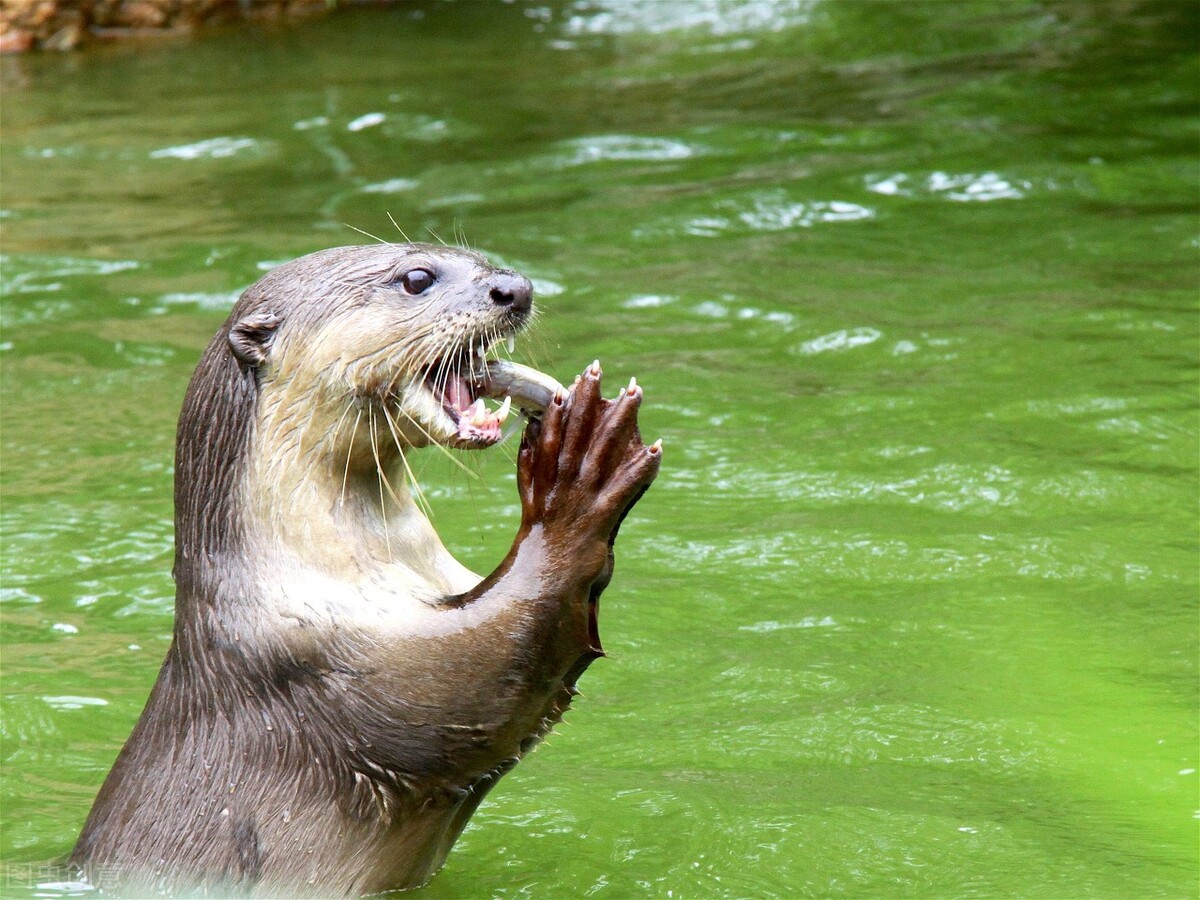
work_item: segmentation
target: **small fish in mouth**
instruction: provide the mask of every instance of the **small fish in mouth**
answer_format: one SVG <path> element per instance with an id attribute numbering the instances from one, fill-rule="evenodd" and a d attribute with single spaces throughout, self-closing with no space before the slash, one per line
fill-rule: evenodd
<path id="1" fill-rule="evenodd" d="M 565 387 L 551 376 L 531 367 L 505 360 L 495 360 L 487 362 L 480 391 L 485 397 L 511 397 L 516 405 L 528 414 L 533 415 L 542 414 L 559 391 L 565 393 Z"/>

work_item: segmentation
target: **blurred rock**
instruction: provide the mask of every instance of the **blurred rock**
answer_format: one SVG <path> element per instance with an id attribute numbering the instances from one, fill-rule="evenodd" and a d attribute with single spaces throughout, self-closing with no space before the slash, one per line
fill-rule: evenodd
<path id="1" fill-rule="evenodd" d="M 205 25 L 243 21 L 283 21 L 314 16 L 352 5 L 363 5 L 363 0 L 203 0 L 4 0 L 0 5 L 0 53 L 17 53 L 35 50 L 70 50 L 94 41 L 190 32 Z M 375 5 L 386 5 L 390 0 L 367 0 Z"/>

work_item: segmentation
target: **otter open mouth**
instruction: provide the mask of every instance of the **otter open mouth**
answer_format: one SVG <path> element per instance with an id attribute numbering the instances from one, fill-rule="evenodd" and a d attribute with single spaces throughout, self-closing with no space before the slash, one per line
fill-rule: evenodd
<path id="1" fill-rule="evenodd" d="M 430 367 L 425 374 L 424 386 L 433 396 L 456 430 L 451 443 L 460 447 L 473 448 L 491 446 L 501 439 L 503 426 L 515 404 L 525 415 L 537 415 L 544 411 L 556 392 L 566 390 L 554 378 L 533 368 L 506 360 L 486 359 L 487 347 L 481 344 L 456 359 L 446 359 Z M 483 398 L 501 401 L 497 410 L 489 409 Z M 507 346 L 512 350 L 511 337 Z"/>
<path id="2" fill-rule="evenodd" d="M 510 412 L 512 399 L 506 398 L 497 410 L 488 410 L 482 395 L 480 378 L 463 376 L 460 368 L 449 368 L 440 374 L 437 366 L 426 375 L 425 385 L 439 402 L 443 411 L 457 427 L 456 441 L 472 445 L 490 445 L 499 441 L 502 435 L 502 427 Z"/>

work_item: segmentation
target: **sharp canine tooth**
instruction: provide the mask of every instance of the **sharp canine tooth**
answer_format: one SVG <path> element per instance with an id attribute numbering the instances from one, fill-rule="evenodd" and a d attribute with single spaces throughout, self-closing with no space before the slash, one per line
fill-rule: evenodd
<path id="1" fill-rule="evenodd" d="M 506 340 L 506 345 L 507 349 L 510 354 L 515 351 L 515 335 L 509 335 Z"/>
<path id="2" fill-rule="evenodd" d="M 505 422 L 510 412 L 512 401 L 510 396 L 506 396 L 505 399 L 495 415 L 496 418 L 499 423 Z"/>
<path id="3" fill-rule="evenodd" d="M 486 415 L 486 409 L 483 399 L 479 398 L 467 410 L 468 415 L 467 418 L 470 423 L 477 426 L 481 425 Z"/>

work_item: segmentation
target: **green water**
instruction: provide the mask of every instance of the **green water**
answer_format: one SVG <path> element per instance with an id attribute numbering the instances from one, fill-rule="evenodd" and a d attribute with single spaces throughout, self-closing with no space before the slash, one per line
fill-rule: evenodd
<path id="1" fill-rule="evenodd" d="M 544 314 L 524 357 L 565 379 L 597 355 L 614 379 L 636 374 L 647 390 L 644 430 L 665 440 L 663 475 L 623 530 L 601 623 L 611 658 L 593 665 L 567 723 L 493 791 L 425 897 L 1195 897 L 1198 890 L 1198 323 L 1197 6 L 1191 3 L 612 3 L 592 5 L 418 5 L 347 13 L 298 27 L 0 60 L 2 103 L 3 779 L 2 896 L 69 894 L 58 869 L 154 678 L 171 629 L 173 421 L 194 361 L 238 292 L 275 263 L 322 247 L 367 241 L 343 222 L 395 240 L 389 212 L 411 237 L 460 237 L 534 277 Z M 518 521 L 510 458 L 494 452 L 472 480 L 437 456 L 418 460 L 442 535 L 468 565 L 485 571 L 503 555 Z"/>

